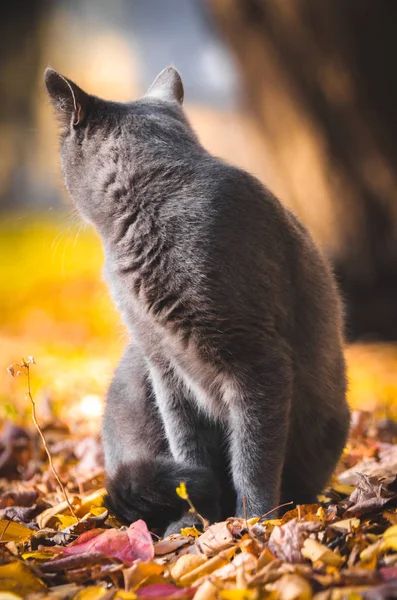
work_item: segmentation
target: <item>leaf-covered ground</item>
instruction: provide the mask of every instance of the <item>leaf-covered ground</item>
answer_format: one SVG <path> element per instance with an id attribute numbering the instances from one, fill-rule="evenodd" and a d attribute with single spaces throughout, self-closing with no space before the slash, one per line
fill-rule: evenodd
<path id="1" fill-rule="evenodd" d="M 67 423 L 50 417 L 39 427 L 47 446 L 47 453 L 37 428 L 4 423 L 0 436 L 0 598 L 81 599 L 111 598 L 214 599 L 319 599 L 397 598 L 397 442 L 397 423 L 389 419 L 376 421 L 371 413 L 358 411 L 354 413 L 350 440 L 333 481 L 315 505 L 303 505 L 289 511 L 279 520 L 272 514 L 250 520 L 232 518 L 209 527 L 202 533 L 193 528 L 182 530 L 180 535 L 162 539 L 148 531 L 143 520 L 124 528 L 102 505 L 104 474 L 99 436 L 83 426 L 72 433 Z M 27 362 L 21 370 L 27 384 L 27 374 L 33 365 Z M 65 485 L 63 491 L 55 477 L 54 471 Z M 19 367 L 15 365 L 10 372 L 16 375 Z M 55 469 L 50 469 L 48 451 Z"/>
<path id="2" fill-rule="evenodd" d="M 190 529 L 171 539 L 161 540 L 148 532 L 142 521 L 124 529 L 102 506 L 104 478 L 99 432 L 103 396 L 126 337 L 100 277 L 102 257 L 99 244 L 91 232 L 83 232 L 56 218 L 22 216 L 0 225 L 0 600 L 20 598 L 86 599 L 107 598 L 243 599 L 268 598 L 272 600 L 362 598 L 397 598 L 397 422 L 397 347 L 392 345 L 357 344 L 347 350 L 350 404 L 355 409 L 350 440 L 333 481 L 316 505 L 298 507 L 277 521 L 272 513 L 257 522 L 231 519 L 202 533 Z M 56 471 L 65 486 L 70 508 L 53 473 L 41 438 L 32 420 L 26 375 L 12 379 L 5 368 L 25 351 L 34 354 L 39 364 L 31 367 L 31 392 L 37 408 L 37 417 Z"/>

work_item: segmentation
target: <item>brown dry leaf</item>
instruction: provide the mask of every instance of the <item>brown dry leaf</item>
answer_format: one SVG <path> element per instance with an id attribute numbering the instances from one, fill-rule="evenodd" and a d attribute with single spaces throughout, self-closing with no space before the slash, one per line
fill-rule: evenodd
<path id="1" fill-rule="evenodd" d="M 160 541 L 154 544 L 154 550 L 155 556 L 162 556 L 174 552 L 180 548 L 190 543 L 191 541 L 190 539 L 180 535 L 176 536 L 173 536 Z"/>
<path id="2" fill-rule="evenodd" d="M 250 553 L 246 552 L 242 552 L 236 555 L 231 562 L 227 564 L 213 572 L 213 576 L 220 580 L 231 579 L 236 579 L 239 569 L 241 569 L 244 574 L 250 576 L 257 567 L 257 558 Z"/>
<path id="3" fill-rule="evenodd" d="M 301 550 L 304 540 L 310 533 L 319 529 L 319 524 L 312 521 L 298 521 L 293 519 L 280 526 L 276 526 L 271 533 L 268 543 L 268 548 L 275 557 L 291 563 L 300 562 L 303 560 Z"/>
<path id="4" fill-rule="evenodd" d="M 277 593 L 277 600 L 310 600 L 312 597 L 312 590 L 310 584 L 301 576 L 294 574 L 285 574 L 273 584 L 271 584 L 271 589 L 274 589 Z"/>
<path id="5" fill-rule="evenodd" d="M 388 489 L 387 485 L 382 481 L 374 477 L 370 477 L 366 475 L 360 474 L 358 479 L 358 483 L 356 488 L 346 501 L 347 507 L 345 512 L 345 516 L 360 516 L 369 513 L 378 511 L 393 500 L 397 499 L 396 493 Z"/>
<path id="6" fill-rule="evenodd" d="M 233 544 L 234 540 L 233 536 L 229 529 L 227 520 L 210 526 L 201 536 L 197 538 L 196 542 L 201 552 L 209 556 L 229 547 Z"/>
<path id="7" fill-rule="evenodd" d="M 397 444 L 378 444 L 379 450 L 376 457 L 366 458 L 356 464 L 351 468 L 341 473 L 338 477 L 339 482 L 343 484 L 354 485 L 358 485 L 362 474 L 370 477 L 381 478 L 395 479 L 397 468 Z"/>

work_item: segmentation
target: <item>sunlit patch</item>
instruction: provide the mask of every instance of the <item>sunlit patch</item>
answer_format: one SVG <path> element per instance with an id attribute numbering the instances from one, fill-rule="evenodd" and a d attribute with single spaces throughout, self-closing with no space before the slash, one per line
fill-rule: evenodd
<path id="1" fill-rule="evenodd" d="M 84 417 L 92 417 L 97 418 L 101 416 L 103 411 L 103 403 L 101 398 L 98 395 L 90 394 L 82 397 L 79 406 L 79 410 Z"/>

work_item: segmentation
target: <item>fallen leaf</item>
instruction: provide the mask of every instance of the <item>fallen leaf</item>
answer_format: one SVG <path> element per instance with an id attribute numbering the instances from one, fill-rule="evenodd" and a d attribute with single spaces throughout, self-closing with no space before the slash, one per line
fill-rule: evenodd
<path id="1" fill-rule="evenodd" d="M 171 570 L 171 576 L 177 584 L 181 577 L 185 575 L 190 572 L 197 567 L 207 561 L 206 557 L 203 555 L 186 554 L 186 555 L 181 556 L 173 566 Z"/>
<path id="2" fill-rule="evenodd" d="M 357 518 L 353 517 L 353 518 L 346 519 L 334 522 L 329 525 L 332 529 L 339 531 L 346 532 L 351 532 L 359 528 L 360 524 L 360 520 Z"/>
<path id="3" fill-rule="evenodd" d="M 46 526 L 51 524 L 51 520 L 54 524 L 54 519 L 58 516 L 57 515 L 62 513 L 67 510 L 70 516 L 70 511 L 68 503 L 65 500 L 45 510 L 37 516 L 36 520 L 38 525 L 40 529 L 44 529 Z"/>
<path id="4" fill-rule="evenodd" d="M 397 550 L 397 525 L 393 525 L 387 529 L 386 530 L 383 535 L 383 539 L 382 548 L 383 549 Z"/>
<path id="5" fill-rule="evenodd" d="M 218 597 L 219 588 L 212 583 L 212 582 L 208 580 L 201 584 L 198 588 L 194 596 L 194 600 L 217 600 L 219 596 Z"/>
<path id="6" fill-rule="evenodd" d="M 154 552 L 156 556 L 161 556 L 173 552 L 182 547 L 190 543 L 190 540 L 185 537 L 181 535 L 176 536 L 172 536 L 172 538 L 167 538 L 158 542 L 154 544 Z"/>
<path id="7" fill-rule="evenodd" d="M 315 531 L 319 528 L 319 524 L 312 521 L 299 521 L 293 519 L 281 526 L 274 527 L 268 542 L 268 547 L 274 556 L 291 563 L 301 562 L 303 560 L 301 550 L 305 539 L 311 531 Z"/>
<path id="8" fill-rule="evenodd" d="M 235 552 L 237 548 L 232 548 L 222 551 L 214 557 L 208 560 L 191 571 L 181 577 L 179 581 L 180 585 L 190 585 L 203 576 L 211 573 L 217 569 L 228 563 L 231 558 Z"/>
<path id="9" fill-rule="evenodd" d="M 212 555 L 219 551 L 229 547 L 234 543 L 234 539 L 228 527 L 228 522 L 224 521 L 210 526 L 196 541 L 200 551 L 207 555 Z"/>
<path id="10" fill-rule="evenodd" d="M 13 542 L 23 542 L 29 539 L 33 535 L 34 531 L 19 523 L 7 520 L 0 520 L 0 543 Z"/>
<path id="11" fill-rule="evenodd" d="M 220 598 L 227 600 L 257 600 L 258 595 L 256 590 L 244 589 L 235 589 L 233 590 L 221 590 L 219 593 Z"/>
<path id="12" fill-rule="evenodd" d="M 55 559 L 41 564 L 40 567 L 41 571 L 47 573 L 57 573 L 80 568 L 106 563 L 107 563 L 113 559 L 100 552 L 91 552 L 93 551 L 79 554 L 75 554 Z"/>
<path id="13" fill-rule="evenodd" d="M 246 575 L 250 575 L 257 567 L 257 558 L 250 553 L 246 552 L 242 552 L 236 555 L 231 562 L 227 564 L 213 572 L 213 576 L 220 580 L 232 578 L 236 578 L 237 571 L 241 567 Z"/>
<path id="14" fill-rule="evenodd" d="M 191 536 L 195 538 L 199 537 L 201 534 L 201 532 L 194 526 L 190 527 L 182 528 L 181 531 L 181 535 L 184 536 Z"/>
<path id="15" fill-rule="evenodd" d="M 136 594 L 138 598 L 152 598 L 164 600 L 189 600 L 194 597 L 195 592 L 195 588 L 178 588 L 174 586 L 167 584 L 160 585 L 151 585 L 141 589 Z"/>
<path id="16" fill-rule="evenodd" d="M 124 583 L 125 590 L 134 591 L 139 587 L 144 584 L 145 586 L 153 584 L 164 583 L 163 573 L 164 575 L 164 567 L 154 562 L 149 562 L 137 561 L 134 565 L 127 569 L 123 569 Z"/>
<path id="17" fill-rule="evenodd" d="M 376 457 L 370 458 L 366 458 L 356 464 L 351 468 L 341 473 L 338 477 L 338 481 L 343 484 L 358 485 L 361 475 L 378 478 L 395 478 L 397 470 L 397 444 L 379 444 L 379 449 Z"/>
<path id="18" fill-rule="evenodd" d="M 307 538 L 304 542 L 301 552 L 304 557 L 310 560 L 314 563 L 320 561 L 327 565 L 336 566 L 340 566 L 344 562 L 343 558 L 335 553 L 324 545 L 317 541 L 310 538 Z"/>
<path id="19" fill-rule="evenodd" d="M 43 581 L 35 575 L 27 565 L 21 561 L 16 561 L 0 566 L 0 591 L 12 592 L 24 597 L 35 592 L 45 591 L 46 587 Z"/>
<path id="20" fill-rule="evenodd" d="M 312 596 L 312 590 L 310 584 L 301 576 L 294 574 L 285 574 L 271 586 L 277 593 L 277 600 L 310 600 Z"/>
<path id="21" fill-rule="evenodd" d="M 102 586 L 90 586 L 78 592 L 73 598 L 73 600 L 99 600 L 108 594 L 108 591 Z"/>
<path id="22" fill-rule="evenodd" d="M 151 536 L 144 521 L 138 520 L 125 529 L 112 529 L 106 530 L 96 535 L 92 536 L 92 532 L 88 532 L 79 537 L 73 544 L 63 548 L 57 548 L 64 555 L 80 554 L 84 552 L 97 552 L 118 559 L 129 566 L 136 560 L 151 560 L 154 556 L 154 549 Z"/>
<path id="23" fill-rule="evenodd" d="M 385 483 L 374 477 L 370 477 L 366 475 L 360 474 L 358 480 L 357 487 L 352 493 L 346 501 L 347 507 L 345 512 L 345 516 L 360 516 L 372 512 L 376 512 L 393 500 L 397 498 L 395 492 L 389 490 Z"/>

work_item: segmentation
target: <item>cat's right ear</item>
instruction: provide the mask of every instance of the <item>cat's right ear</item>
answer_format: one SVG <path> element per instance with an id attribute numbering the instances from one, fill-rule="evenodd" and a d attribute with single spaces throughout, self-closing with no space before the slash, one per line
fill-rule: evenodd
<path id="1" fill-rule="evenodd" d="M 51 68 L 47 68 L 45 72 L 45 83 L 48 94 L 53 105 L 59 117 L 66 125 L 76 127 L 82 125 L 87 115 L 90 96 L 87 94 L 73 82 Z"/>

